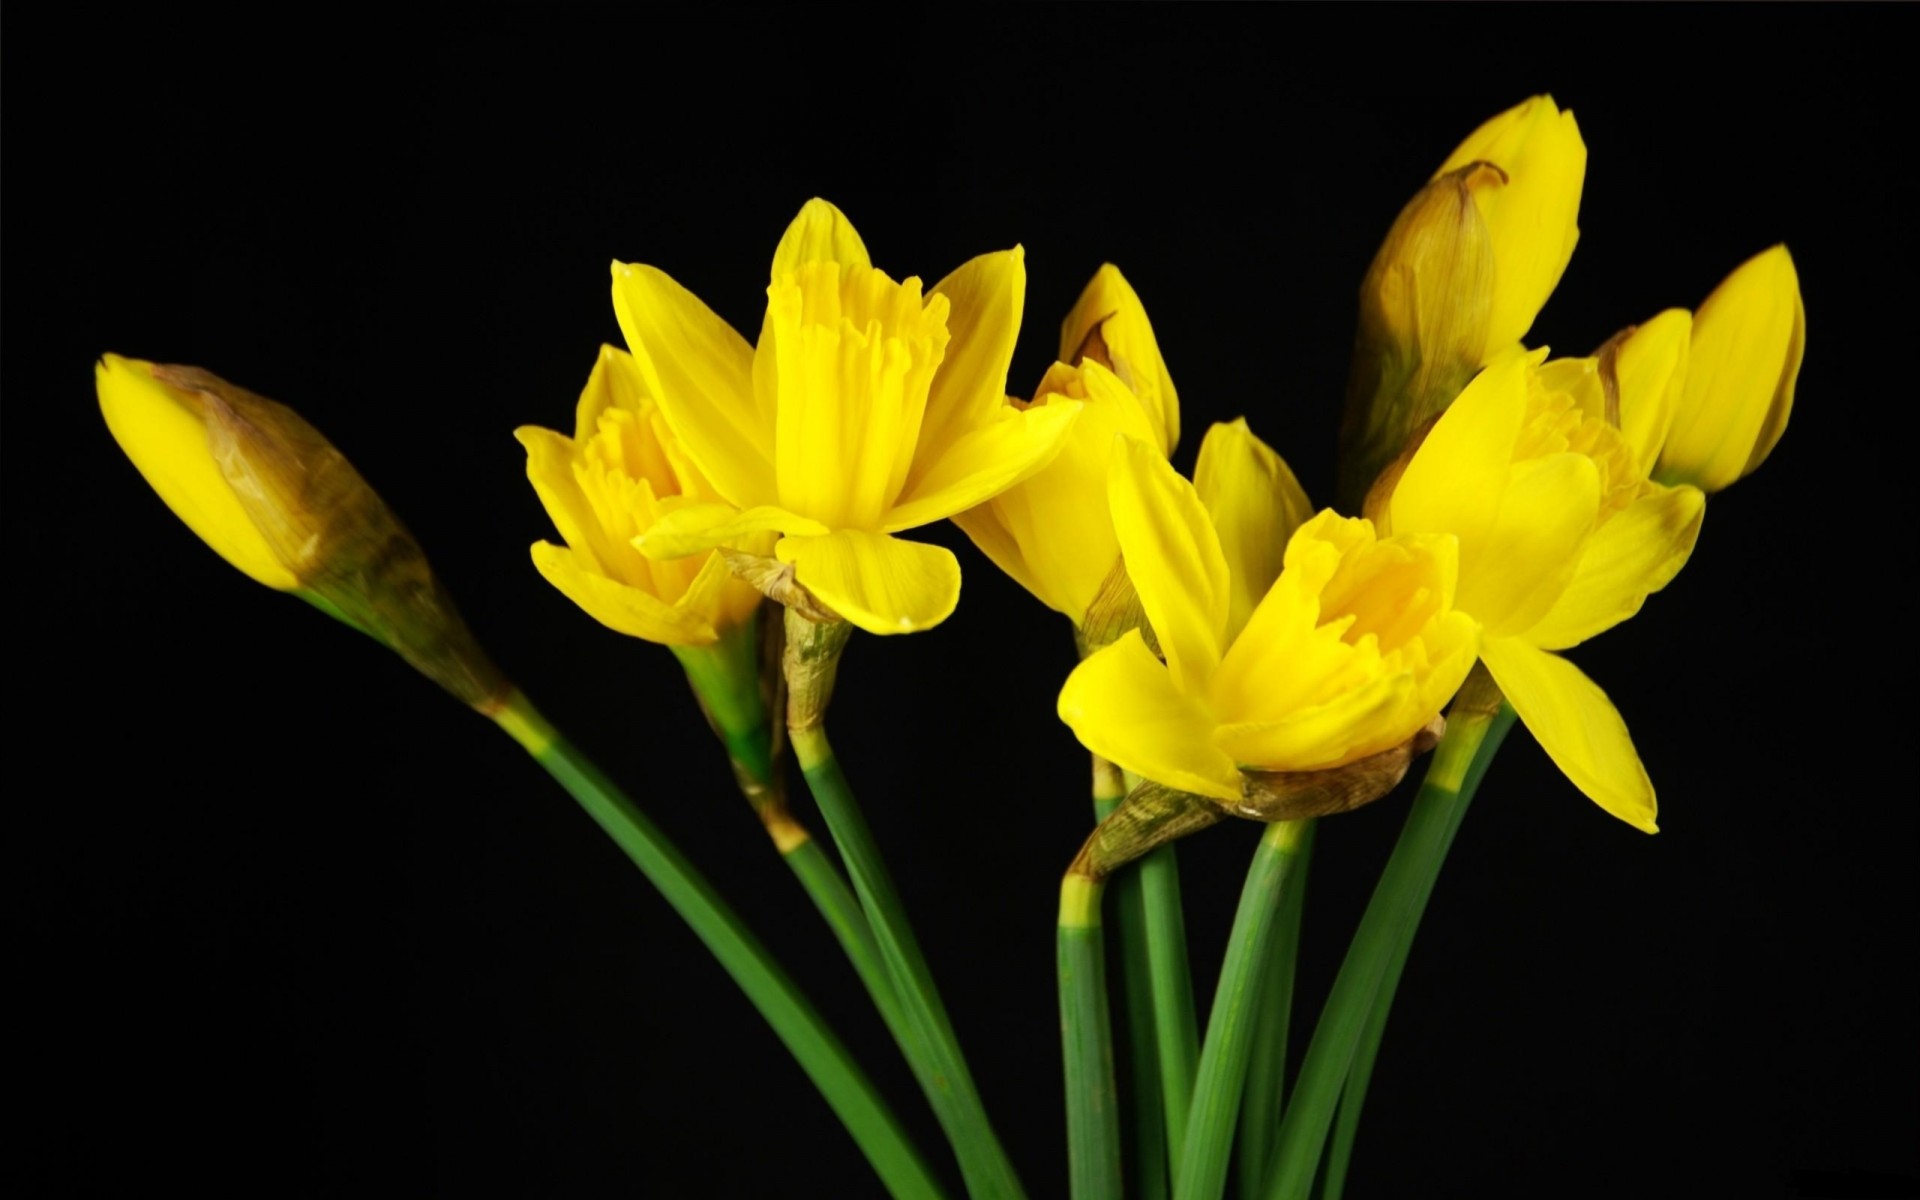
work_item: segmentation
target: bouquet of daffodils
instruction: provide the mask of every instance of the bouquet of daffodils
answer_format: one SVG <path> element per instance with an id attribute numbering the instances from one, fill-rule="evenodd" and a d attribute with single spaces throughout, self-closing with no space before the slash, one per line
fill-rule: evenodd
<path id="1" fill-rule="evenodd" d="M 1246 1196 L 1290 1200 L 1341 1195 L 1372 1067 L 1413 936 L 1467 806 L 1517 719 L 1578 789 L 1616 819 L 1655 832 L 1656 795 L 1618 710 L 1564 653 L 1632 616 L 1687 563 L 1709 495 L 1757 469 L 1785 430 L 1804 345 L 1804 315 L 1792 259 L 1777 245 L 1738 267 L 1695 313 L 1670 309 L 1631 324 L 1587 355 L 1556 357 L 1523 341 L 1574 252 L 1586 151 L 1572 113 L 1539 96 L 1489 120 L 1448 155 L 1391 226 L 1361 285 L 1334 506 L 1318 509 L 1246 418 L 1205 431 L 1191 481 L 1169 463 L 1182 433 L 1177 390 L 1143 302 L 1117 267 L 1100 268 L 1061 325 L 1057 359 L 1025 400 L 1007 392 L 1026 285 L 1021 248 L 982 254 L 929 287 L 878 268 L 849 219 L 825 200 L 808 201 L 773 249 L 763 324 L 752 342 L 656 267 L 615 262 L 611 296 L 627 348 L 602 348 L 567 431 L 521 427 L 528 476 L 559 536 L 531 547 L 539 574 L 606 629 L 669 647 L 731 761 L 734 782 L 839 942 L 922 1089 L 952 1153 L 919 1146 L 775 957 L 612 779 L 584 758 L 489 659 L 399 520 L 339 452 L 295 412 L 200 369 L 105 356 L 97 371 L 98 400 L 117 442 L 174 512 L 236 568 L 374 638 L 518 741 L 631 857 L 765 1017 L 894 1197 L 1027 1195 L 982 1103 L 928 963 L 826 730 L 838 662 L 856 632 L 889 636 L 937 628 L 959 600 L 959 561 L 911 531 L 951 518 L 995 565 L 1069 622 L 1081 660 L 1058 691 L 1058 716 L 1091 757 L 1091 822 L 1083 845 L 1062 845 L 1057 978 L 1072 1196 L 1216 1200 L 1234 1171 Z M 1294 1075 L 1285 1069 L 1295 959 L 1314 823 L 1382 799 L 1425 757 L 1424 777 Z M 1203 1022 L 1187 961 L 1176 841 L 1234 818 L 1264 823 Z M 789 805 L 785 759 L 792 750 L 833 849 Z"/>

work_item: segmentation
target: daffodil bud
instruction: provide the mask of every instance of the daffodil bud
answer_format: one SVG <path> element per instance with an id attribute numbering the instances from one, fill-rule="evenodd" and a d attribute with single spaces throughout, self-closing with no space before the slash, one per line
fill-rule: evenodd
<path id="1" fill-rule="evenodd" d="M 95 370 L 98 396 L 111 433 L 157 493 L 196 534 L 242 572 L 273 588 L 294 593 L 380 641 L 468 705 L 485 709 L 504 698 L 509 685 L 473 638 L 433 573 L 416 541 L 342 454 L 292 409 L 233 385 L 198 367 L 160 365 L 107 354 Z"/>
<path id="2" fill-rule="evenodd" d="M 1180 418 L 1177 393 L 1140 296 L 1115 265 L 1102 264 L 1062 324 L 1059 361 L 1076 366 L 1092 361 L 1110 370 L 1139 401 L 1153 430 L 1153 438 L 1164 454 L 1171 455 L 1179 440 Z"/>
<path id="3" fill-rule="evenodd" d="M 1709 492 L 1718 491 L 1757 469 L 1785 431 L 1805 344 L 1805 314 L 1796 271 L 1785 245 L 1758 254 L 1728 276 L 1694 314 L 1683 389 L 1656 466 L 1656 477 L 1667 483 L 1692 483 Z"/>
<path id="4" fill-rule="evenodd" d="M 1572 255 L 1579 234 L 1577 222 L 1587 151 L 1572 112 L 1559 109 L 1550 95 L 1535 96 L 1487 121 L 1464 140 L 1435 172 L 1436 180 L 1478 162 L 1499 168 L 1499 184 L 1479 175 L 1471 195 L 1484 221 L 1493 256 L 1494 285 L 1480 362 L 1488 362 L 1523 339 L 1558 283 Z"/>
<path id="5" fill-rule="evenodd" d="M 1499 178 L 1498 168 L 1475 162 L 1432 181 L 1403 208 L 1370 266 L 1360 291 L 1360 310 L 1341 433 L 1340 463 L 1343 504 L 1350 512 L 1383 468 L 1399 455 L 1413 433 L 1444 409 L 1480 366 L 1492 302 L 1494 271 L 1491 239 L 1473 195 L 1476 179 Z"/>
<path id="6" fill-rule="evenodd" d="M 1486 122 L 1458 146 L 1396 221 L 1366 277 L 1342 431 L 1339 498 L 1344 511 L 1355 511 L 1381 471 L 1400 455 L 1408 439 L 1445 409 L 1477 369 L 1517 346 L 1562 275 L 1578 238 L 1577 218 L 1587 153 L 1575 120 L 1545 96 L 1536 96 Z"/>

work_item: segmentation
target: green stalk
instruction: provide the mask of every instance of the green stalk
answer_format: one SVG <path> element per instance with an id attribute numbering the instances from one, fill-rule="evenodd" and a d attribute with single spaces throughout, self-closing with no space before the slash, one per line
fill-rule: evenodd
<path id="1" fill-rule="evenodd" d="M 1243 1200 L 1260 1200 L 1265 1168 L 1281 1117 L 1299 941 L 1311 854 L 1318 822 L 1308 822 L 1297 851 L 1295 864 L 1283 886 L 1272 951 L 1268 957 L 1249 1070 L 1238 1129 L 1239 1184 Z"/>
<path id="2" fill-rule="evenodd" d="M 1374 1002 L 1341 1095 L 1322 1182 L 1321 1200 L 1341 1200 L 1360 1117 L 1391 1006 L 1418 928 L 1438 877 L 1437 865 L 1417 895 Z M 1444 862 L 1466 811 L 1494 757 L 1516 718 L 1512 706 L 1503 704 L 1485 728 L 1473 757 L 1455 792 L 1455 803 L 1439 849 L 1440 859 Z M 1431 770 L 1421 789 L 1440 788 Z"/>
<path id="3" fill-rule="evenodd" d="M 1110 881 L 1111 907 L 1117 919 L 1131 1073 L 1127 1101 L 1132 1113 L 1131 1157 L 1124 1168 L 1137 1200 L 1167 1200 L 1170 1185 L 1167 1147 L 1144 906 L 1139 871 L 1127 869 Z M 1125 796 L 1125 784 L 1115 765 L 1094 757 L 1094 805 L 1096 822 L 1105 818 Z"/>
<path id="4" fill-rule="evenodd" d="M 571 745 L 515 689 L 492 715 L 501 727 L 527 750 L 576 800 L 633 861 L 688 924 L 769 1023 L 838 1116 L 894 1197 L 937 1198 L 943 1194 L 932 1174 L 866 1076 L 777 963 L 700 874 L 636 806 Z"/>
<path id="5" fill-rule="evenodd" d="M 1138 868 L 1145 917 L 1148 955 L 1170 1172 L 1178 1176 L 1200 1049 L 1175 846 L 1166 845 L 1141 858 Z M 1129 773 L 1125 778 L 1129 790 L 1139 785 L 1140 780 Z"/>
<path id="6" fill-rule="evenodd" d="M 1063 878 L 1057 932 L 1057 961 L 1069 1143 L 1070 1193 L 1074 1200 L 1119 1200 L 1122 1193 L 1120 1139 L 1100 911 L 1101 882 L 1071 872 Z"/>
<path id="7" fill-rule="evenodd" d="M 1314 1181 L 1338 1099 L 1348 1077 L 1392 960 L 1404 943 L 1409 923 L 1436 875 L 1460 810 L 1459 793 L 1480 747 L 1501 711 L 1498 691 L 1483 670 L 1476 670 L 1462 689 L 1448 717 L 1448 727 L 1434 754 L 1424 783 L 1358 927 L 1317 1024 L 1291 1098 L 1267 1172 L 1267 1200 L 1306 1200 Z"/>
<path id="8" fill-rule="evenodd" d="M 862 813 L 820 725 L 790 728 L 791 741 L 811 790 L 846 863 L 855 890 L 866 913 L 926 1069 L 921 1078 L 930 1081 L 929 1100 L 953 1147 L 971 1195 L 988 1200 L 1025 1195 L 1012 1165 L 991 1126 L 926 963 L 905 916 L 903 906 Z"/>
<path id="9" fill-rule="evenodd" d="M 1223 1194 L 1257 1016 L 1263 1004 L 1261 985 L 1265 982 L 1279 915 L 1282 891 L 1310 825 L 1302 820 L 1270 823 L 1260 840 L 1247 876 L 1216 990 L 1197 1073 L 1192 1109 L 1174 1186 L 1175 1200 L 1217 1200 Z"/>
<path id="10" fill-rule="evenodd" d="M 714 645 L 673 648 L 714 731 L 726 748 L 737 783 L 785 862 L 821 914 L 868 993 L 887 1028 L 918 1075 L 921 1064 L 911 1050 L 913 1038 L 865 914 L 841 872 L 824 849 L 790 813 L 780 769 L 780 744 L 770 718 L 762 668 L 762 644 L 758 618 L 727 631 Z"/>

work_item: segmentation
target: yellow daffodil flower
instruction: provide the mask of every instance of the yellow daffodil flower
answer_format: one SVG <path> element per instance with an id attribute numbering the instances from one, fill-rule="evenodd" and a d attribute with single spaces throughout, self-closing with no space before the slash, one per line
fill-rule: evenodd
<path id="1" fill-rule="evenodd" d="M 1437 180 L 1474 163 L 1490 163 L 1498 172 L 1475 172 L 1465 181 L 1490 241 L 1493 277 L 1485 339 L 1479 361 L 1484 363 L 1521 341 L 1566 269 L 1579 236 L 1577 223 L 1587 151 L 1571 110 L 1561 111 L 1550 96 L 1540 94 L 1486 121 L 1463 141 L 1434 173 Z"/>
<path id="2" fill-rule="evenodd" d="M 1019 248 L 981 256 L 961 266 L 923 297 L 917 277 L 898 282 L 874 267 L 852 224 L 832 205 L 816 199 L 804 206 L 775 250 L 765 321 L 755 348 L 657 267 L 614 264 L 614 307 L 645 390 L 719 501 L 680 506 L 642 534 L 639 545 L 649 557 L 672 558 L 776 531 L 775 556 L 807 591 L 853 625 L 881 634 L 920 630 L 943 621 L 957 603 L 960 570 L 950 551 L 891 536 L 975 506 L 1039 470 L 1058 452 L 1079 410 L 1077 402 L 1058 402 L 1022 409 L 1005 404 L 1005 380 L 1024 301 L 1023 253 Z"/>
<path id="3" fill-rule="evenodd" d="M 1518 714 L 1563 773 L 1605 810 L 1647 832 L 1655 831 L 1656 796 L 1622 720 L 1606 694 L 1559 654 L 1631 616 L 1685 564 L 1700 528 L 1705 499 L 1698 489 L 1649 483 L 1608 412 L 1608 385 L 1599 358 L 1543 362 L 1543 351 L 1504 356 L 1476 378 L 1431 429 L 1386 496 L 1376 491 L 1372 510 L 1393 533 L 1454 534 L 1460 542 L 1459 584 L 1455 604 L 1483 627 L 1480 655 Z M 1666 322 L 1628 360 L 1621 393 L 1654 393 L 1659 379 L 1672 377 L 1676 323 Z"/>
<path id="4" fill-rule="evenodd" d="M 107 353 L 96 366 L 97 395 L 110 432 L 155 492 L 205 543 L 247 576 L 276 590 L 293 591 L 300 587 L 300 578 L 256 524 L 210 445 L 210 436 L 229 428 L 224 407 L 209 412 L 209 393 L 177 375 L 178 370 Z"/>
<path id="5" fill-rule="evenodd" d="M 510 686 L 474 640 L 410 533 L 340 452 L 294 410 L 195 367 L 158 364 L 106 354 L 95 368 L 98 399 L 109 429 L 127 456 L 171 510 L 225 560 L 255 581 L 294 595 L 379 641 L 468 705 L 490 712 L 504 702 Z"/>
<path id="6" fill-rule="evenodd" d="M 1518 346 L 1567 267 L 1578 236 L 1577 220 L 1587 151 L 1572 113 L 1560 110 L 1550 96 L 1536 96 L 1486 122 L 1459 145 L 1397 218 L 1363 279 L 1358 327 L 1341 432 L 1340 497 L 1344 506 L 1356 507 L 1381 470 L 1398 457 L 1409 439 L 1447 407 L 1481 366 Z"/>
<path id="7" fill-rule="evenodd" d="M 590 615 L 617 632 L 672 646 L 704 646 L 751 620 L 762 597 L 751 586 L 734 577 L 720 552 L 668 560 L 649 560 L 632 541 L 678 506 L 713 503 L 719 497 L 671 433 L 630 354 L 604 346 L 578 402 L 573 436 L 534 426 L 521 427 L 515 435 L 527 450 L 527 475 L 566 545 L 534 543 L 531 557 L 544 578 Z M 775 536 L 767 533 L 744 538 L 743 549 L 768 554 Z"/>
<path id="8" fill-rule="evenodd" d="M 1117 438 L 1109 496 L 1122 553 L 1166 660 L 1154 656 L 1137 628 L 1080 663 L 1058 697 L 1059 715 L 1091 751 L 1164 786 L 1230 803 L 1242 796 L 1242 771 L 1318 771 L 1339 767 L 1406 743 L 1434 718 L 1471 669 L 1476 649 L 1475 623 L 1454 609 L 1457 543 L 1446 535 L 1378 538 L 1370 521 L 1324 512 L 1292 529 L 1286 503 L 1244 452 L 1258 443 L 1247 437 L 1236 465 L 1201 469 L 1197 486 L 1180 478 L 1151 444 Z"/>
<path id="9" fill-rule="evenodd" d="M 956 515 L 953 519 L 994 563 L 1042 602 L 1080 626 L 1120 564 L 1120 549 L 1106 501 L 1113 438 L 1121 434 L 1170 455 L 1178 439 L 1178 398 L 1140 299 L 1117 268 L 1103 264 L 1063 323 L 1058 361 L 1035 392 L 1034 408 L 1064 401 L 1079 402 L 1082 410 L 1062 450 L 1044 469 L 981 505 Z M 1292 474 L 1272 455 L 1289 484 Z M 1027 407 L 1021 400 L 1008 399 L 1015 408 Z"/>
<path id="10" fill-rule="evenodd" d="M 1655 476 L 1669 483 L 1690 482 L 1711 493 L 1722 489 L 1753 471 L 1766 459 L 1786 428 L 1805 345 L 1805 314 L 1794 263 L 1785 246 L 1776 246 L 1742 264 L 1717 287 L 1693 317 L 1684 388 L 1673 407 L 1671 425 L 1660 444 Z"/>

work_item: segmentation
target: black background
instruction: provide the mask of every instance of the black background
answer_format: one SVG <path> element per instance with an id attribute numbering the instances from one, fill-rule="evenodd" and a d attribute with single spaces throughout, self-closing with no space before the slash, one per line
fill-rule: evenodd
<path id="1" fill-rule="evenodd" d="M 1146 300 L 1184 401 L 1184 469 L 1209 422 L 1244 414 L 1325 499 L 1358 278 L 1397 208 L 1478 121 L 1538 90 L 1575 109 L 1591 151 L 1578 254 L 1531 338 L 1576 353 L 1668 305 L 1694 305 L 1741 259 L 1785 239 L 1800 268 L 1812 332 L 1792 427 L 1765 469 L 1714 501 L 1690 567 L 1636 619 L 1574 654 L 1623 709 L 1664 801 L 1653 839 L 1601 814 L 1516 732 L 1458 840 L 1409 969 L 1370 1099 L 1351 1195 L 1913 1194 L 1916 1160 L 1911 525 L 1913 251 L 1911 197 L 1895 194 L 1915 144 L 1902 18 L 1881 9 L 1372 9 L 1051 10 L 996 17 L 834 14 L 394 41 L 369 30 L 311 30 L 241 46 L 122 27 L 8 42 L 5 520 L 9 555 L 7 912 L 12 944 L 9 1169 L 46 1189 L 174 1180 L 212 1191 L 861 1196 L 879 1191 L 850 1142 L 744 1000 L 617 850 L 515 747 L 370 644 L 219 563 L 153 498 L 101 426 L 89 374 L 100 351 L 199 364 L 298 407 L 347 452 L 409 522 L 505 669 L 654 813 L 779 951 L 931 1149 L 939 1134 L 833 946 L 736 797 L 669 654 L 604 631 L 537 578 L 525 548 L 550 533 L 510 433 L 521 422 L 565 428 L 599 342 L 617 340 L 605 268 L 613 256 L 660 265 L 741 329 L 757 329 L 767 257 L 798 204 L 820 193 L 850 213 L 883 269 L 933 280 L 969 255 L 1024 242 L 1031 280 L 1012 389 L 1028 390 L 1050 359 L 1057 322 L 1102 259 L 1119 262 Z M 1057 876 L 1088 826 L 1084 757 L 1052 712 L 1073 652 L 1067 630 L 943 525 L 966 573 L 962 606 L 937 632 L 853 645 L 832 726 L 943 986 L 987 1101 L 1035 1196 L 1065 1194 L 1051 931 Z M 1324 826 L 1308 910 L 1301 1021 L 1310 1020 L 1404 812 L 1405 794 Z M 1206 1002 L 1255 828 L 1235 823 L 1182 845 L 1198 993 Z"/>

